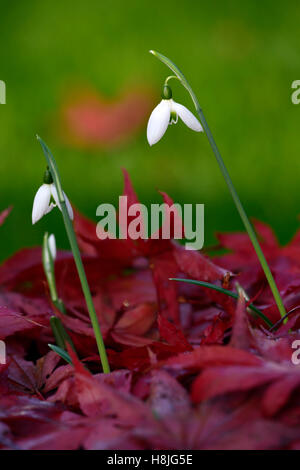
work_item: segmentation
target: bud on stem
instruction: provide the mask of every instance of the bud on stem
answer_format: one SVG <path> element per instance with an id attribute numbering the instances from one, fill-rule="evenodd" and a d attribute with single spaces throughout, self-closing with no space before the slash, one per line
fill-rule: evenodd
<path id="1" fill-rule="evenodd" d="M 166 99 L 167 100 L 172 99 L 172 90 L 170 86 L 166 84 L 164 84 L 162 92 L 162 99 Z"/>

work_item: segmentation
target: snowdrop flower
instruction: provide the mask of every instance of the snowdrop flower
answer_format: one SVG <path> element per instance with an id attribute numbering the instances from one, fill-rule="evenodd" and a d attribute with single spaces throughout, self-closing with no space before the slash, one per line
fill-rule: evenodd
<path id="1" fill-rule="evenodd" d="M 46 170 L 44 177 L 44 184 L 41 185 L 36 194 L 34 199 L 32 213 L 32 224 L 34 224 L 39 220 L 45 215 L 49 213 L 54 207 L 58 206 L 61 211 L 61 206 L 58 197 L 57 191 L 52 178 L 50 171 Z M 70 203 L 65 193 L 63 193 L 65 199 L 68 212 L 71 219 L 73 219 L 73 211 Z"/>
<path id="2" fill-rule="evenodd" d="M 152 112 L 149 119 L 147 129 L 147 138 L 150 145 L 151 146 L 159 141 L 165 133 L 169 125 L 178 123 L 178 115 L 181 119 L 188 127 L 197 132 L 202 132 L 203 129 L 200 123 L 194 115 L 184 106 L 172 100 L 172 90 L 166 83 L 163 88 L 162 100 L 155 108 Z"/>

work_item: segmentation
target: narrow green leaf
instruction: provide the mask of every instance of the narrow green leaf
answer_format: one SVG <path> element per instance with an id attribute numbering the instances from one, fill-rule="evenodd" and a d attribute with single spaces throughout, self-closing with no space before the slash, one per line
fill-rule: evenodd
<path id="1" fill-rule="evenodd" d="M 67 362 L 72 365 L 72 361 L 69 354 L 63 349 L 58 346 L 50 344 L 48 344 L 49 348 L 55 352 L 63 359 Z"/>

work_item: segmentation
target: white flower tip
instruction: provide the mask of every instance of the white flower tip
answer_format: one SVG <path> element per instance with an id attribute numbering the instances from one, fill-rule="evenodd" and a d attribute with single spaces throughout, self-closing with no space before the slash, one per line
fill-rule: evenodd
<path id="1" fill-rule="evenodd" d="M 150 146 L 151 147 L 158 142 L 161 138 L 161 137 L 154 136 L 152 133 L 148 132 L 147 133 L 147 140 Z"/>
<path id="2" fill-rule="evenodd" d="M 155 51 L 153 50 L 149 50 L 149 54 L 150 53 L 154 55 L 155 55 Z"/>
<path id="3" fill-rule="evenodd" d="M 48 238 L 48 246 L 53 260 L 57 259 L 56 258 L 56 242 L 54 234 L 50 234 L 50 236 Z"/>
<path id="4" fill-rule="evenodd" d="M 194 129 L 196 132 L 203 132 L 204 131 L 202 126 L 198 121 L 198 127 Z"/>
<path id="5" fill-rule="evenodd" d="M 153 146 L 155 142 L 153 141 L 150 135 L 149 136 L 147 131 L 147 140 L 150 146 Z"/>
<path id="6" fill-rule="evenodd" d="M 74 215 L 72 207 L 68 198 L 65 193 L 63 193 L 65 198 L 66 205 L 68 213 L 69 216 L 72 221 L 74 219 Z"/>
<path id="7" fill-rule="evenodd" d="M 37 222 L 39 221 L 42 216 L 43 215 L 39 213 L 38 208 L 36 201 L 34 201 L 32 212 L 32 225 L 33 225 Z"/>
<path id="8" fill-rule="evenodd" d="M 38 218 L 37 218 L 36 214 L 32 213 L 32 225 L 33 225 L 40 219 Z"/>

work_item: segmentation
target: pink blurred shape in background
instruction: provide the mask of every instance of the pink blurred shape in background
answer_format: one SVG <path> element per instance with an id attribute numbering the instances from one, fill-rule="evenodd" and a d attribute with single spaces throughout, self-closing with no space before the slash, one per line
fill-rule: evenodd
<path id="1" fill-rule="evenodd" d="M 128 91 L 117 98 L 112 100 L 107 100 L 97 92 L 82 88 L 73 90 L 65 99 L 60 111 L 60 132 L 62 132 L 62 139 L 69 145 L 84 148 L 102 148 L 113 147 L 128 140 L 139 132 L 146 122 L 153 105 L 152 93 L 145 90 Z"/>

